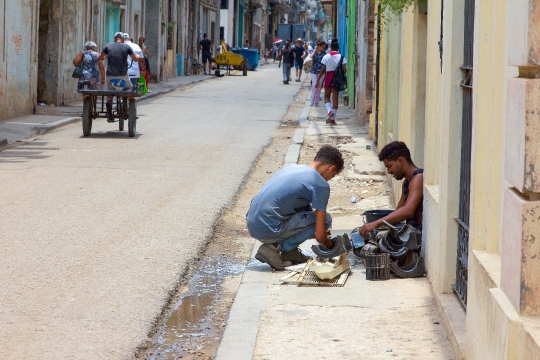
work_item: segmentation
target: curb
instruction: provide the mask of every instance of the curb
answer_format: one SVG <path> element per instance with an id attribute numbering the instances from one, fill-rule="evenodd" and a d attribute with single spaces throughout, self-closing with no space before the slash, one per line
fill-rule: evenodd
<path id="1" fill-rule="evenodd" d="M 263 301 L 262 293 L 267 289 L 269 277 L 271 273 L 258 270 L 258 267 L 265 265 L 249 262 L 245 269 L 228 317 L 225 329 L 216 352 L 214 360 L 226 360 L 230 359 L 241 360 L 251 360 L 253 356 L 259 329 L 260 314 L 262 309 Z M 299 158 L 301 145 L 304 143 L 305 128 L 297 128 L 294 133 L 291 145 L 289 145 L 284 161 L 283 168 L 292 164 L 297 164 Z M 310 111 L 310 103 L 307 101 L 298 120 L 303 127 L 307 127 L 309 123 L 307 119 Z M 258 242 L 254 239 L 254 246 L 252 252 L 251 259 L 253 259 L 258 249 Z"/>
<path id="2" fill-rule="evenodd" d="M 33 129 L 36 130 L 37 133 L 41 135 L 58 128 L 69 124 L 77 122 L 82 120 L 82 118 L 80 117 L 68 117 L 70 118 L 66 118 L 55 121 L 45 124 L 36 125 Z"/>

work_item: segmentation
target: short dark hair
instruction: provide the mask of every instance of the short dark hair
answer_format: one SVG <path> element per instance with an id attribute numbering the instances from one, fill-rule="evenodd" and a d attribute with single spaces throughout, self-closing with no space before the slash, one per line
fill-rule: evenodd
<path id="1" fill-rule="evenodd" d="M 396 161 L 398 157 L 402 157 L 408 162 L 412 164 L 413 162 L 408 148 L 404 142 L 398 141 L 393 141 L 384 146 L 380 152 L 378 156 L 380 161 L 387 160 L 392 161 Z"/>
<path id="2" fill-rule="evenodd" d="M 344 161 L 341 153 L 339 149 L 330 145 L 323 145 L 318 151 L 315 156 L 314 161 L 318 161 L 324 164 L 328 164 L 336 166 L 337 173 L 339 173 L 343 170 L 344 166 Z"/>
<path id="3" fill-rule="evenodd" d="M 203 38 L 207 38 L 207 33 L 204 33 L 203 36 Z"/>
<path id="4" fill-rule="evenodd" d="M 339 42 L 337 38 L 333 38 L 331 42 L 331 45 L 330 46 L 331 50 L 335 50 L 335 51 L 339 50 Z"/>

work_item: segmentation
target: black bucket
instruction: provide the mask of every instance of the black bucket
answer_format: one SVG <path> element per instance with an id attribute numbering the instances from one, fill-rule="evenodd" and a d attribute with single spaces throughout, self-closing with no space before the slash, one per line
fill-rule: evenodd
<path id="1" fill-rule="evenodd" d="M 390 255 L 385 253 L 386 254 L 375 254 L 365 255 L 363 259 L 364 264 L 366 269 L 366 280 L 376 281 L 387 280 L 390 278 Z"/>
<path id="2" fill-rule="evenodd" d="M 384 209 L 386 210 L 370 210 L 366 211 L 363 213 L 364 217 L 364 222 L 366 223 L 370 223 L 374 221 L 378 220 L 388 215 L 394 211 L 395 210 L 388 210 Z"/>

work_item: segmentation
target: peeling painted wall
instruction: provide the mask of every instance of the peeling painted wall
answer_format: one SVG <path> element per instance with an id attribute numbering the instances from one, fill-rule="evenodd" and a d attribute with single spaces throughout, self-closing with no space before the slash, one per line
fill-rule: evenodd
<path id="1" fill-rule="evenodd" d="M 20 0 L 16 1 L 0 0 L 0 80 L 0 115 L 0 119 L 4 119 L 30 113 L 32 112 L 36 97 L 35 93 L 36 81 L 35 73 L 36 57 L 36 41 L 35 37 L 37 18 L 37 0 Z"/>

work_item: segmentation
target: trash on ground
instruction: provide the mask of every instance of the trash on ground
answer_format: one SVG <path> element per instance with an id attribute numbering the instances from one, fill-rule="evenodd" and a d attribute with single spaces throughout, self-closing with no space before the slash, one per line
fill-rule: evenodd
<path id="1" fill-rule="evenodd" d="M 352 196 L 350 199 L 351 204 L 352 203 L 356 203 L 357 201 L 356 197 Z"/>

